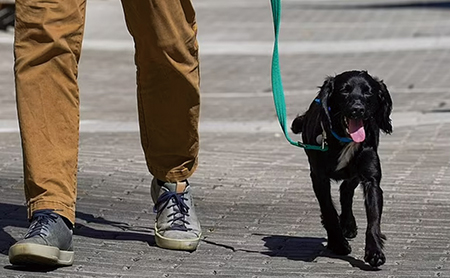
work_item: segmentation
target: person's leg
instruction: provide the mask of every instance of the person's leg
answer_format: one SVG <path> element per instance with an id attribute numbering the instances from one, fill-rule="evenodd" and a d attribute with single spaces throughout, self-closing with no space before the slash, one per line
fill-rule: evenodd
<path id="1" fill-rule="evenodd" d="M 76 183 L 79 129 L 79 94 L 77 78 L 85 15 L 85 0 L 62 1 L 58 0 L 16 0 L 15 53 L 15 73 L 17 104 L 23 151 L 25 189 L 29 218 L 35 210 L 46 209 L 52 209 L 74 223 L 75 217 Z"/>
<path id="2" fill-rule="evenodd" d="M 77 79 L 85 16 L 85 0 L 62 1 L 58 0 L 16 0 L 15 49 L 15 73 L 17 104 L 23 151 L 25 192 L 28 210 L 28 217 L 33 220 L 34 214 L 43 210 L 52 211 L 68 220 L 73 224 L 75 220 L 76 182 L 79 129 L 79 95 Z M 13 248 L 16 253 L 21 251 Z"/>
<path id="3" fill-rule="evenodd" d="M 137 92 L 141 140 L 149 170 L 156 178 L 152 183 L 152 196 L 158 210 L 156 229 L 156 240 L 158 245 L 165 248 L 191 250 L 196 248 L 201 234 L 200 227 L 194 211 L 189 185 L 186 180 L 196 170 L 199 145 L 198 125 L 200 104 L 198 47 L 196 37 L 197 32 L 194 8 L 189 0 L 124 0 L 122 3 L 128 28 L 134 39 L 136 52 L 135 61 L 137 68 Z M 178 199 L 173 195 L 165 200 L 171 204 L 166 206 L 159 197 L 165 193 L 170 194 L 175 193 L 179 195 Z M 171 221 L 179 216 L 180 211 L 186 213 L 181 215 L 182 221 Z M 182 210 L 186 204 L 188 209 Z"/>
<path id="4" fill-rule="evenodd" d="M 186 179 L 193 173 L 197 165 L 198 145 L 198 123 L 200 102 L 199 89 L 199 75 L 198 48 L 196 38 L 196 30 L 195 13 L 189 0 L 135 0 L 131 1 L 122 1 L 128 28 L 134 39 L 136 52 L 135 61 L 137 68 L 137 86 L 139 117 L 142 144 L 150 172 L 158 179 L 174 182 Z"/>

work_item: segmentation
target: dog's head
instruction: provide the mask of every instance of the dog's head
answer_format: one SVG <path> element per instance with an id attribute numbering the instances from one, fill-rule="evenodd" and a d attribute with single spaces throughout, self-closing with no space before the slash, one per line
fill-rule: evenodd
<path id="1" fill-rule="evenodd" d="M 364 124 L 373 119 L 379 129 L 388 134 L 392 132 L 392 128 L 390 116 L 392 109 L 392 100 L 386 86 L 382 81 L 370 76 L 366 71 L 346 71 L 334 77 L 328 77 L 320 88 L 319 97 L 325 116 L 325 122 L 336 131 L 339 130 L 352 138 L 356 142 L 361 142 L 365 140 L 365 133 Z"/>

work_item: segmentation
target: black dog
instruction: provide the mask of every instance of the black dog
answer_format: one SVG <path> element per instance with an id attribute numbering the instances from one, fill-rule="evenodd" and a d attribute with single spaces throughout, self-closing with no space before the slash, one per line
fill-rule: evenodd
<path id="1" fill-rule="evenodd" d="M 348 71 L 333 77 L 328 77 L 306 113 L 296 118 L 292 124 L 292 132 L 302 134 L 303 143 L 313 145 L 328 144 L 328 151 L 305 150 L 309 160 L 311 177 L 315 194 L 319 202 L 322 216 L 322 223 L 327 232 L 328 240 L 328 248 L 338 255 L 346 255 L 351 252 L 351 248 L 346 238 L 354 238 L 357 234 L 357 228 L 352 209 L 354 190 L 360 183 L 363 187 L 368 225 L 366 230 L 365 261 L 375 268 L 384 264 L 386 259 L 382 249 L 385 237 L 381 232 L 380 226 L 383 203 L 383 193 L 380 187 L 380 181 L 382 176 L 379 156 L 377 152 L 379 141 L 380 130 L 389 135 L 392 131 L 390 115 L 392 110 L 392 100 L 386 86 L 382 81 L 370 76 L 366 71 Z M 339 216 L 333 204 L 330 191 L 330 179 L 343 181 L 340 187 L 341 216 Z"/>

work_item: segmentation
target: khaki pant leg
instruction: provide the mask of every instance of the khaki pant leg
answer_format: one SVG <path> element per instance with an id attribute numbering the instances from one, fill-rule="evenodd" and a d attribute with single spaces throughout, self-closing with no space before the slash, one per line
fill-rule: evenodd
<path id="1" fill-rule="evenodd" d="M 77 82 L 78 64 L 83 34 L 85 15 L 85 0 L 16 0 L 15 51 L 15 75 L 18 112 L 23 151 L 25 192 L 29 218 L 35 210 L 44 209 L 53 209 L 73 222 L 75 218 L 76 182 L 79 129 L 79 94 Z"/>
<path id="2" fill-rule="evenodd" d="M 137 68 L 137 92 L 141 140 L 149 170 L 158 179 L 175 182 L 188 178 L 196 170 L 199 145 L 198 124 L 200 107 L 198 47 L 196 37 L 196 28 L 195 13 L 190 0 L 123 0 L 122 3 L 129 32 L 133 36 L 135 44 L 135 61 Z"/>

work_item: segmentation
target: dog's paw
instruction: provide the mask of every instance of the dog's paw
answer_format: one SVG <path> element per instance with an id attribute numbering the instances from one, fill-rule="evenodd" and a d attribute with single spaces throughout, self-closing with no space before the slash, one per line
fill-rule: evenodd
<path id="1" fill-rule="evenodd" d="M 350 220 L 346 220 L 341 217 L 340 224 L 341 222 L 341 227 L 344 237 L 347 238 L 351 239 L 356 237 L 357 235 L 357 226 L 354 217 Z"/>
<path id="2" fill-rule="evenodd" d="M 343 234 L 346 238 L 351 239 L 355 238 L 357 235 L 357 228 L 356 226 L 354 227 L 342 227 L 343 233 Z"/>
<path id="3" fill-rule="evenodd" d="M 337 255 L 346 255 L 350 254 L 352 250 L 350 245 L 346 239 L 342 239 L 344 240 L 336 241 L 332 241 L 328 240 L 327 248 Z"/>
<path id="4" fill-rule="evenodd" d="M 364 260 L 368 263 L 373 267 L 378 267 L 384 264 L 386 260 L 384 253 L 380 250 L 372 249 L 366 249 L 365 254 Z"/>

